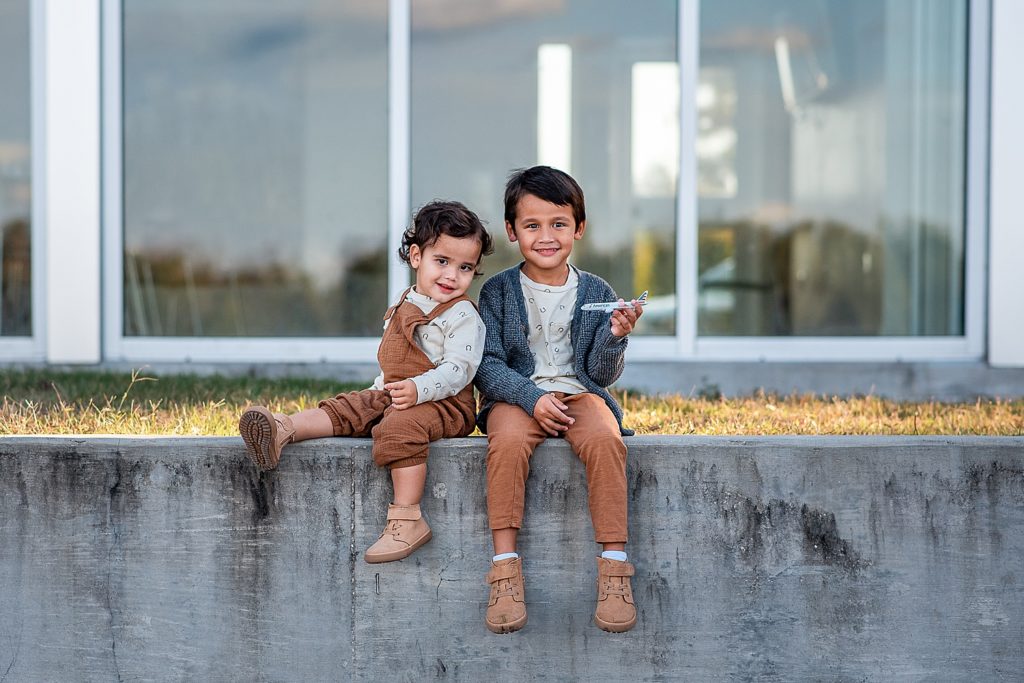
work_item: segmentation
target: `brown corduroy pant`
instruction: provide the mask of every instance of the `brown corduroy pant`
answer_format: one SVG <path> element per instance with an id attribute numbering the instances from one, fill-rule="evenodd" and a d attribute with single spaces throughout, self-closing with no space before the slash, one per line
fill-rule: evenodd
<path id="1" fill-rule="evenodd" d="M 591 393 L 573 394 L 554 393 L 568 408 L 566 413 L 576 420 L 563 435 L 575 454 L 583 461 L 586 469 L 590 514 L 597 543 L 627 542 L 627 518 L 626 449 L 617 420 L 602 398 Z M 487 458 L 487 500 L 490 529 L 521 528 L 524 511 L 526 480 L 529 474 L 529 461 L 536 447 L 549 436 L 535 420 L 519 406 L 500 402 L 492 407 L 487 418 L 488 453 Z"/>
<path id="2" fill-rule="evenodd" d="M 474 420 L 467 418 L 465 409 L 456 397 L 421 403 L 403 410 L 397 410 L 392 407 L 389 392 L 368 389 L 338 395 L 320 402 L 319 407 L 327 413 L 333 424 L 335 437 L 373 437 L 373 459 L 378 466 L 392 468 L 409 467 L 427 462 L 429 443 L 438 439 L 467 436 L 475 427 Z"/>

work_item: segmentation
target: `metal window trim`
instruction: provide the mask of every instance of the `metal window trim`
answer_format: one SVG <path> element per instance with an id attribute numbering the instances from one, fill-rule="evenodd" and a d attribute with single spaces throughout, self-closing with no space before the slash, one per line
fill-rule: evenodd
<path id="1" fill-rule="evenodd" d="M 965 361 L 976 360 L 969 353 L 968 340 L 963 337 L 718 337 L 701 337 L 697 343 L 697 352 L 700 360 L 717 361 L 831 361 L 840 362 L 885 361 L 899 362 L 916 361 Z"/>
<path id="2" fill-rule="evenodd" d="M 691 359 L 698 355 L 696 344 L 698 338 L 697 315 L 698 291 L 698 211 L 696 146 L 697 136 L 696 114 L 696 94 L 699 78 L 700 29 L 699 20 L 700 0 L 679 0 L 678 7 L 677 48 L 678 52 L 680 105 L 679 109 L 680 143 L 677 196 L 676 249 L 676 289 L 677 293 L 676 326 L 676 356 L 682 359 Z"/>
<path id="3" fill-rule="evenodd" d="M 45 143 L 39 153 L 45 156 L 40 166 L 43 177 L 35 180 L 45 186 L 42 198 L 46 204 L 40 225 L 46 237 L 41 241 L 45 285 L 40 288 L 40 310 L 32 312 L 45 318 L 44 357 L 45 362 L 92 365 L 102 360 L 101 243 L 101 110 L 99 100 L 101 85 L 101 51 L 100 0 L 63 3 L 58 0 L 45 0 L 38 29 L 42 32 L 43 65 L 41 83 Z"/>
<path id="4" fill-rule="evenodd" d="M 388 298 L 389 303 L 396 300 L 408 285 L 409 279 L 408 269 L 397 255 L 410 213 L 410 139 L 411 119 L 410 100 L 411 78 L 411 0 L 389 0 L 388 11 L 388 113 Z"/>
<path id="5" fill-rule="evenodd" d="M 102 47 L 102 191 L 103 319 L 102 323 L 104 360 L 110 362 L 376 362 L 377 337 L 287 338 L 126 337 L 123 332 L 124 261 L 123 162 L 123 0 L 102 0 L 102 25 L 104 41 Z M 394 255 L 400 243 L 408 209 L 408 89 L 389 85 L 389 260 L 389 301 L 406 287 L 407 267 Z M 389 76 L 393 82 L 396 74 L 408 81 L 409 0 L 389 0 Z M 404 34 L 398 41 L 392 32 Z"/>
<path id="6" fill-rule="evenodd" d="M 102 43 L 101 48 L 101 157 L 103 166 L 101 176 L 102 198 L 101 202 L 102 278 L 102 346 L 104 360 L 128 360 L 123 348 L 123 173 L 122 100 L 123 94 L 122 7 L 121 0 L 103 0 L 101 10 Z"/>
<path id="7" fill-rule="evenodd" d="M 972 0 L 969 4 L 968 33 L 966 158 L 965 219 L 964 327 L 968 358 L 982 358 L 985 354 L 987 339 L 987 293 L 986 280 L 988 241 L 988 208 L 990 104 L 991 4 L 986 0 Z"/>
<path id="8" fill-rule="evenodd" d="M 631 342 L 630 357 L 638 359 L 831 360 L 971 360 L 983 357 L 985 342 L 985 247 L 987 240 L 989 30 L 990 10 L 985 0 L 972 0 L 969 7 L 967 163 L 965 265 L 965 335 L 954 337 L 883 337 L 861 338 L 755 337 L 734 338 L 702 337 L 697 334 L 697 284 L 696 107 L 695 94 L 699 76 L 700 0 L 679 0 L 677 49 L 680 68 L 680 159 L 676 235 L 677 332 L 673 337 L 637 337 Z M 376 338 L 287 339 L 124 338 L 123 333 L 123 236 L 122 41 L 121 0 L 102 0 L 103 262 L 103 347 L 105 360 L 163 360 L 210 359 L 246 361 L 262 359 L 306 361 L 371 361 Z M 408 270 L 395 255 L 410 214 L 410 106 L 411 0 L 389 0 L 388 238 L 389 250 L 388 293 L 391 301 L 408 285 Z M 34 249 L 33 301 L 34 341 L 0 342 L 5 351 L 11 343 L 31 343 L 33 351 L 17 353 L 24 357 L 42 353 L 43 317 L 38 315 L 37 301 L 42 301 L 42 269 L 40 255 L 44 248 L 38 227 L 44 220 L 40 202 L 45 188 L 33 183 L 33 244 L 43 248 Z M 45 129 L 33 128 L 33 173 L 37 178 L 38 148 L 45 143 Z M 33 47 L 34 102 L 43 86 L 35 75 L 42 48 Z M 33 38 L 41 41 L 41 11 L 33 3 Z"/>
<path id="9" fill-rule="evenodd" d="M 334 363 L 346 363 L 376 362 L 376 353 L 379 340 L 375 338 L 247 338 L 148 337 L 126 339 L 122 341 L 124 359 L 131 360 L 143 359 L 150 362 L 181 362 L 282 363 L 286 362 L 307 363 L 313 362 Z"/>
<path id="10" fill-rule="evenodd" d="M 684 127 L 696 117 L 696 99 L 687 94 L 681 98 L 680 115 L 681 139 L 687 139 L 685 133 L 694 136 L 682 150 L 677 231 L 680 304 L 680 359 L 711 360 L 812 360 L 828 361 L 877 360 L 885 361 L 978 360 L 984 356 L 986 303 L 985 281 L 987 232 L 988 144 L 990 9 L 988 0 L 970 0 L 969 7 L 966 98 L 967 110 L 965 178 L 964 335 L 944 337 L 706 337 L 697 335 L 697 238 L 696 157 L 693 146 L 696 132 Z M 699 23 L 699 0 L 680 0 L 680 74 L 684 81 L 690 79 L 694 90 L 699 76 L 699 44 L 694 52 L 682 49 L 686 40 L 699 39 L 699 26 L 685 26 L 684 22 Z M 692 239 L 684 240 L 681 227 L 687 219 L 693 221 L 694 231 Z M 682 281 L 684 271 L 692 267 L 693 274 L 689 282 Z"/>

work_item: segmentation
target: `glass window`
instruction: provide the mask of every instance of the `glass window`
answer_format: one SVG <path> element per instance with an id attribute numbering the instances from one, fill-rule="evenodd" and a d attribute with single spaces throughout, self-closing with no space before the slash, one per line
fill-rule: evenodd
<path id="1" fill-rule="evenodd" d="M 703 335 L 962 335 L 964 331 L 964 223 L 967 0 L 717 0 L 700 5 L 700 77 L 698 87 L 699 333 Z"/>
<path id="2" fill-rule="evenodd" d="M 377 336 L 387 301 L 387 3 L 352 0 L 222 0 L 212 3 L 125 0 L 123 13 L 124 255 L 124 335 L 129 336 Z"/>
<path id="3" fill-rule="evenodd" d="M 576 178 L 586 194 L 588 226 L 586 236 L 574 246 L 573 263 L 606 278 L 625 299 L 649 289 L 652 302 L 638 327 L 637 334 L 675 334 L 675 248 L 679 126 L 676 2 L 623 3 L 616 0 L 524 0 L 513 3 L 482 3 L 475 0 L 417 0 L 412 4 L 411 91 L 411 198 L 414 208 L 438 196 L 461 200 L 483 217 L 499 243 L 495 255 L 485 260 L 484 269 L 488 275 L 519 261 L 518 251 L 504 237 L 502 195 L 508 172 L 542 162 L 566 170 Z"/>
<path id="4" fill-rule="evenodd" d="M 2 234 L 0 245 L 0 336 L 32 336 L 31 285 L 31 156 L 30 133 L 31 103 L 30 82 L 30 9 L 28 0 L 0 3 L 0 93 L 4 93 L 0 100 L 0 230 Z"/>

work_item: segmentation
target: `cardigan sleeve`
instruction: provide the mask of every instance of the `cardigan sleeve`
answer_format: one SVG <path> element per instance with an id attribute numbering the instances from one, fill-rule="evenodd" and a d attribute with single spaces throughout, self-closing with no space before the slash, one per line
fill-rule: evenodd
<path id="1" fill-rule="evenodd" d="M 606 314 L 597 326 L 594 335 L 594 340 L 590 347 L 586 359 L 586 372 L 598 386 L 607 387 L 615 382 L 623 372 L 625 351 L 628 345 L 628 335 L 621 337 L 617 337 L 611 333 L 610 314 Z M 618 299 L 611 287 L 602 281 L 599 288 L 600 292 L 597 299 L 609 301 Z"/>
<path id="2" fill-rule="evenodd" d="M 507 302 L 498 278 L 493 278 L 484 284 L 481 290 L 479 301 L 480 313 L 486 329 L 483 357 L 476 375 L 475 384 L 486 399 L 518 405 L 531 416 L 537 402 L 545 393 L 529 378 L 509 367 L 507 351 L 503 339 L 505 325 L 514 324 L 504 313 L 504 306 Z"/>
<path id="3" fill-rule="evenodd" d="M 617 381 L 624 369 L 624 357 L 628 342 L 628 335 L 623 337 L 616 337 L 612 335 L 609 322 L 597 328 L 594 343 L 587 357 L 587 369 L 588 373 L 595 383 L 602 387 L 607 387 Z"/>

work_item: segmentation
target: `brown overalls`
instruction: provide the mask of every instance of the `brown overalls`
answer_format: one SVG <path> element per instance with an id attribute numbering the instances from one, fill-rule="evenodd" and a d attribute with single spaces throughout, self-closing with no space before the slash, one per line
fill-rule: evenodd
<path id="1" fill-rule="evenodd" d="M 388 391 L 370 389 L 346 393 L 322 401 L 317 405 L 328 414 L 334 427 L 334 436 L 373 437 L 373 459 L 378 466 L 393 468 L 411 467 L 426 462 L 430 442 L 443 438 L 468 436 L 475 428 L 475 405 L 472 382 L 454 396 L 436 401 L 427 401 L 402 410 L 393 409 Z M 388 309 L 384 319 L 390 321 L 383 334 L 378 351 L 378 359 L 386 383 L 404 381 L 436 367 L 414 341 L 415 327 L 427 323 L 463 300 L 472 301 L 464 296 L 436 306 L 428 315 L 413 303 L 406 300 L 407 289 L 396 305 Z"/>

